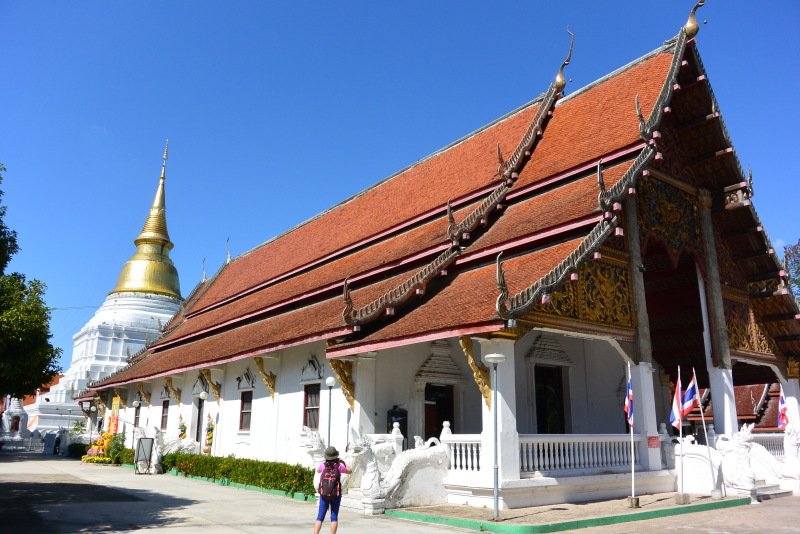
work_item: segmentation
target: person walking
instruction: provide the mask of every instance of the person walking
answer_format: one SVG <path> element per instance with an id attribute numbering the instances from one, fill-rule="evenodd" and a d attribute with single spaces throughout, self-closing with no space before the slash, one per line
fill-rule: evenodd
<path id="1" fill-rule="evenodd" d="M 324 453 L 324 462 L 317 467 L 317 472 L 321 473 L 318 489 L 319 495 L 319 504 L 317 517 L 314 526 L 314 534 L 319 534 L 328 509 L 330 508 L 330 534 L 336 534 L 338 527 L 338 513 L 341 501 L 341 474 L 347 474 L 352 473 L 347 465 L 339 459 L 339 452 L 335 447 L 329 446 Z"/>

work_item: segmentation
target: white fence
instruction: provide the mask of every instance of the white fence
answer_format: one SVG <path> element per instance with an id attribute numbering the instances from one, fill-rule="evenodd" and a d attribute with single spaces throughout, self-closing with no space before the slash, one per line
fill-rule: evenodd
<path id="1" fill-rule="evenodd" d="M 774 457 L 780 461 L 783 461 L 784 457 L 784 449 L 783 445 L 784 433 L 752 434 L 754 442 L 759 444 L 766 448 Z"/>
<path id="2" fill-rule="evenodd" d="M 481 467 L 481 434 L 442 434 L 442 443 L 448 445 L 448 450 L 450 462 L 450 470 L 462 472 L 479 471 Z"/>
<path id="3" fill-rule="evenodd" d="M 586 435 L 569 434 L 565 435 L 520 435 L 520 465 L 521 475 L 533 475 L 537 474 L 556 475 L 585 474 L 607 472 L 621 472 L 630 469 L 631 458 L 630 436 L 623 434 L 598 434 Z M 635 462 L 638 463 L 638 444 L 641 440 L 640 436 L 634 435 L 634 448 Z"/>

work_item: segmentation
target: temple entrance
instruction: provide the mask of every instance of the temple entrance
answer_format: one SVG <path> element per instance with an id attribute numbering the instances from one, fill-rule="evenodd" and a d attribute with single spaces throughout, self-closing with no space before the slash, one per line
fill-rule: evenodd
<path id="1" fill-rule="evenodd" d="M 452 385 L 441 385 L 429 383 L 425 385 L 425 398 L 424 402 L 425 408 L 424 414 L 425 424 L 425 440 L 434 437 L 438 438 L 441 432 L 443 421 L 451 421 L 451 430 L 456 431 L 453 426 L 454 420 L 454 397 Z"/>
<path id="2" fill-rule="evenodd" d="M 534 373 L 535 379 L 536 413 L 537 430 L 539 434 L 565 434 L 565 412 L 562 367 L 540 365 L 536 365 Z"/>

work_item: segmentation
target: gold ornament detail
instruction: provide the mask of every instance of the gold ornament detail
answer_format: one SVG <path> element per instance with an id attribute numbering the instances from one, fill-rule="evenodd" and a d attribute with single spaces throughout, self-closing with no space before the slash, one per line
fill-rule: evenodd
<path id="1" fill-rule="evenodd" d="M 730 348 L 746 351 L 772 355 L 777 355 L 781 353 L 777 346 L 768 334 L 764 324 L 756 320 L 752 307 L 745 303 L 724 299 L 724 305 L 727 331 Z"/>
<path id="2" fill-rule="evenodd" d="M 207 369 L 201 369 L 200 372 L 208 384 L 215 396 L 217 404 L 221 403 L 221 383 L 213 381 L 211 375 L 210 370 L 206 368 Z"/>
<path id="3" fill-rule="evenodd" d="M 126 400 L 122 395 L 119 389 L 118 388 L 114 388 L 113 390 L 114 396 L 120 398 L 119 402 L 120 408 L 127 408 Z"/>
<path id="4" fill-rule="evenodd" d="M 151 403 L 151 396 L 149 392 L 144 389 L 144 385 L 142 382 L 138 382 L 140 383 L 137 383 L 137 390 L 140 396 L 145 402 L 146 404 L 150 405 Z"/>
<path id="5" fill-rule="evenodd" d="M 355 385 L 353 379 L 353 362 L 348 361 L 333 359 L 328 361 L 329 362 L 344 395 L 352 411 L 355 410 L 354 405 L 355 397 L 354 399 Z"/>
<path id="6" fill-rule="evenodd" d="M 182 390 L 179 388 L 175 388 L 173 385 L 172 377 L 165 377 L 165 385 L 169 392 L 171 397 L 177 402 L 181 402 L 181 396 Z"/>
<path id="7" fill-rule="evenodd" d="M 276 375 L 272 372 L 266 372 L 264 368 L 264 363 L 262 357 L 255 357 L 254 360 L 257 367 L 259 373 L 265 386 L 273 399 L 276 391 Z"/>
<path id="8" fill-rule="evenodd" d="M 796 357 L 787 357 L 787 363 L 786 361 L 787 369 L 787 378 L 792 379 L 800 379 L 800 358 Z"/>
<path id="9" fill-rule="evenodd" d="M 751 296 L 772 295 L 780 289 L 781 285 L 780 279 L 776 278 L 769 279 L 749 282 L 747 285 L 748 293 Z"/>
<path id="10" fill-rule="evenodd" d="M 638 189 L 642 192 L 637 195 L 640 226 L 645 232 L 661 241 L 665 246 L 674 262 L 678 259 L 682 250 L 687 249 L 698 250 L 698 224 L 695 203 L 693 196 L 662 181 L 649 177 L 642 177 L 638 183 Z"/>
<path id="11" fill-rule="evenodd" d="M 560 318 L 572 319 L 596 324 L 627 328 L 634 328 L 634 320 L 630 284 L 630 276 L 626 259 L 618 252 L 603 247 L 602 259 L 583 262 L 578 272 L 578 280 L 564 284 L 561 289 L 548 294 L 546 300 L 535 305 L 532 312 Z"/>
<path id="12" fill-rule="evenodd" d="M 473 373 L 473 377 L 476 384 L 483 397 L 488 408 L 491 409 L 491 401 L 492 397 L 490 373 L 488 367 L 475 359 L 473 349 L 473 343 L 471 338 L 467 336 L 463 336 L 459 338 L 459 344 L 466 357 L 467 362 Z"/>

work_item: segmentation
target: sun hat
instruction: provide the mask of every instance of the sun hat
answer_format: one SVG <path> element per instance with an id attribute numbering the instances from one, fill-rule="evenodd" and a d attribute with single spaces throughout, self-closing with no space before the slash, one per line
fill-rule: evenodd
<path id="1" fill-rule="evenodd" d="M 338 459 L 339 455 L 339 454 L 338 450 L 334 447 L 333 446 L 326 448 L 326 449 L 324 453 L 324 457 L 326 461 L 329 461 Z"/>

